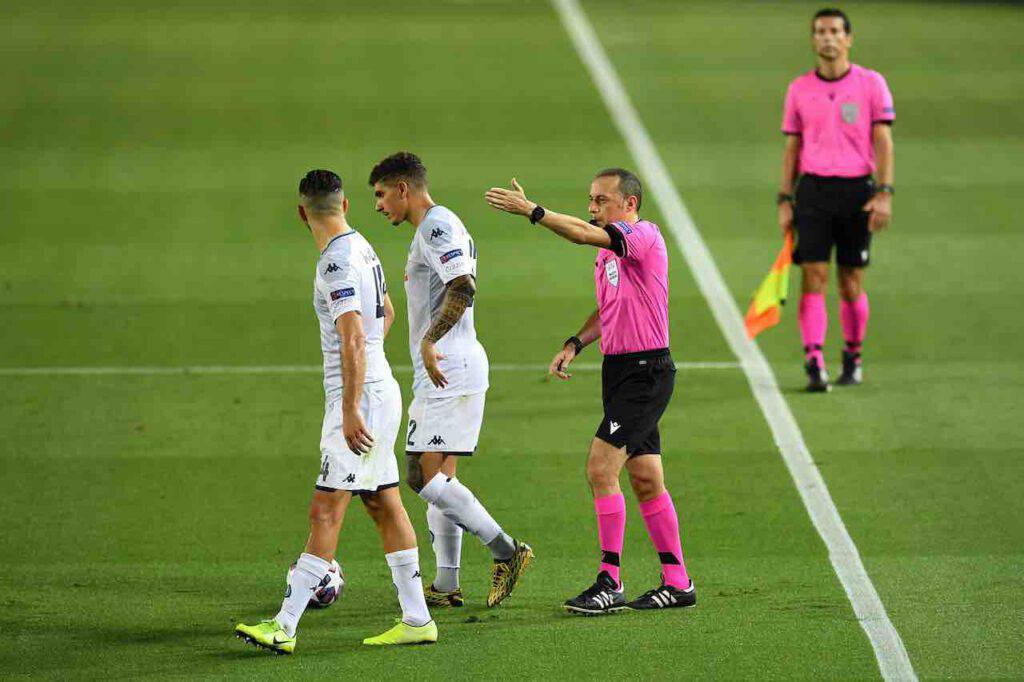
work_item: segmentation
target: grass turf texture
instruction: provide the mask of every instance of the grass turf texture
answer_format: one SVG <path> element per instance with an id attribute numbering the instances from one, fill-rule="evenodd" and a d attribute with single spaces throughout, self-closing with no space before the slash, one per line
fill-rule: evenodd
<path id="1" fill-rule="evenodd" d="M 309 675 L 358 670 L 362 677 L 475 675 L 569 676 L 872 677 L 875 660 L 738 370 L 684 370 L 663 427 L 668 482 L 682 515 L 685 549 L 702 601 L 695 611 L 573 620 L 557 604 L 588 584 L 596 565 L 594 521 L 582 471 L 585 448 L 599 417 L 598 375 L 582 371 L 567 385 L 546 383 L 541 374 L 494 373 L 480 452 L 462 476 L 509 531 L 532 543 L 539 559 L 511 600 L 496 610 L 483 609 L 489 558 L 471 537 L 464 548 L 465 609 L 437 613 L 441 642 L 409 650 L 367 650 L 358 642 L 389 627 L 395 596 L 377 539 L 357 502 L 349 509 L 340 557 L 349 583 L 338 605 L 304 618 L 294 658 L 261 657 L 231 638 L 231 627 L 275 612 L 287 567 L 305 538 L 305 507 L 316 472 L 322 393 L 314 376 L 0 377 L 3 532 L 0 536 L 0 673 L 52 677 Z M 493 362 L 543 362 L 593 307 L 590 254 L 485 208 L 481 192 L 514 174 L 546 205 L 583 214 L 589 173 L 602 166 L 633 164 L 552 11 L 535 3 L 424 3 L 390 16 L 370 2 L 330 14 L 310 2 L 164 9 L 105 4 L 4 8 L 0 28 L 4 163 L 0 168 L 0 352 L 3 366 L 315 364 L 320 358 L 309 294 L 315 250 L 294 214 L 296 180 L 311 166 L 335 167 L 347 181 L 353 223 L 379 248 L 398 311 L 404 311 L 401 270 L 410 232 L 375 217 L 364 179 L 374 160 L 401 147 L 416 149 L 430 168 L 435 198 L 461 213 L 481 252 L 478 328 Z M 895 227 L 878 241 L 869 280 L 873 306 L 865 387 L 824 396 L 802 396 L 795 309 L 762 342 L 871 575 L 921 677 L 1021 676 L 1022 452 L 1013 412 L 1024 384 L 1016 348 L 1020 294 L 1009 286 L 1022 239 L 1012 198 L 1021 192 L 1022 14 L 1007 7 L 889 4 L 852 6 L 858 61 L 886 73 L 898 104 Z M 777 130 L 784 83 L 810 63 L 804 40 L 811 5 L 585 4 L 742 308 L 777 248 L 771 207 L 781 143 Z M 673 349 L 678 360 L 732 359 L 678 253 L 672 252 Z M 654 585 L 658 568 L 635 503 L 630 501 L 623 579 L 633 595 Z M 421 502 L 405 492 L 428 578 L 433 571 Z M 403 312 L 386 344 L 393 364 L 408 364 Z M 833 314 L 829 359 L 838 354 L 838 316 Z M 1004 46 L 998 68 L 986 54 L 994 41 Z M 936 51 L 936 39 L 958 44 L 956 52 Z"/>

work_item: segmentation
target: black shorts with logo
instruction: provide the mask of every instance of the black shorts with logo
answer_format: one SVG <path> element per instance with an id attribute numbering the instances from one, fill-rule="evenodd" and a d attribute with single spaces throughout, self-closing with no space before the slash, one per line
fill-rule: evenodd
<path id="1" fill-rule="evenodd" d="M 661 447 L 658 423 L 669 403 L 674 387 L 676 367 L 667 348 L 657 350 L 605 356 L 602 367 L 602 393 L 604 416 L 595 436 L 617 447 L 625 447 L 629 457 L 641 454 L 660 454 Z"/>
<path id="2" fill-rule="evenodd" d="M 801 177 L 796 190 L 794 216 L 798 241 L 793 254 L 794 263 L 830 262 L 832 247 L 836 247 L 836 261 L 839 266 L 866 267 L 870 260 L 871 233 L 868 228 L 869 214 L 861 209 L 875 192 L 874 182 L 870 176 L 850 178 L 817 176 L 808 174 Z"/>

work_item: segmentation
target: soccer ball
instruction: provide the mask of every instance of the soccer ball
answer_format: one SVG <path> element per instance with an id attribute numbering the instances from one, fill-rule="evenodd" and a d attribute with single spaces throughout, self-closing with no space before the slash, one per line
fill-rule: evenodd
<path id="1" fill-rule="evenodd" d="M 309 608 L 325 608 L 334 603 L 341 594 L 345 585 L 344 575 L 340 566 L 336 560 L 332 560 L 331 565 L 327 574 L 311 596 L 308 604 Z M 292 563 L 289 568 L 287 576 L 287 583 L 290 583 L 296 564 Z"/>

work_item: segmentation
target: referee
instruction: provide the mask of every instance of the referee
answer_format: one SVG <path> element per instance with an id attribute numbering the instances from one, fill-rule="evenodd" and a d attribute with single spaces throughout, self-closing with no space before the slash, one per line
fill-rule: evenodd
<path id="1" fill-rule="evenodd" d="M 644 191 L 637 176 L 624 168 L 608 168 L 597 173 L 590 185 L 589 222 L 547 209 L 529 200 L 514 178 L 511 189 L 491 188 L 485 198 L 493 208 L 527 217 L 567 241 L 596 248 L 594 276 L 597 307 L 576 334 L 567 339 L 552 361 L 549 372 L 565 381 L 571 363 L 584 347 L 598 341 L 602 355 L 602 399 L 605 412 L 590 445 L 586 472 L 594 497 L 601 560 L 594 584 L 562 605 L 572 614 L 603 615 L 625 609 L 653 610 L 696 606 L 696 591 L 683 561 L 678 514 L 665 484 L 658 424 L 670 401 L 674 388 L 676 368 L 669 351 L 667 247 L 658 225 L 638 217 Z M 628 601 L 620 573 L 626 518 L 625 499 L 618 481 L 622 468 L 626 469 L 647 530 L 662 567 L 662 584 Z"/>
<path id="2" fill-rule="evenodd" d="M 850 62 L 849 54 L 853 41 L 850 19 L 839 9 L 822 9 L 813 16 L 811 41 L 818 67 L 792 80 L 786 93 L 782 129 L 786 136 L 780 191 L 777 198 L 779 227 L 785 232 L 795 227 L 797 239 L 793 260 L 802 268 L 802 295 L 798 312 L 810 392 L 828 392 L 830 385 L 822 350 L 827 329 L 826 291 L 833 245 L 839 272 L 840 314 L 845 343 L 839 385 L 857 385 L 863 381 L 861 355 L 869 313 L 868 299 L 864 289 L 864 270 L 870 262 L 871 235 L 888 227 L 892 211 L 894 159 L 891 126 L 895 118 L 893 99 L 883 75 Z"/>

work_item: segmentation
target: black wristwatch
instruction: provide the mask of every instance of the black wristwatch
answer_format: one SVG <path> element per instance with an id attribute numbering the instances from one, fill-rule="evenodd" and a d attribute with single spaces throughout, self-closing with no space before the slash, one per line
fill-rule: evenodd
<path id="1" fill-rule="evenodd" d="M 793 204 L 795 200 L 794 195 L 782 192 L 778 192 L 776 199 L 776 205 L 780 205 L 786 202 Z"/>
<path id="2" fill-rule="evenodd" d="M 876 189 L 876 193 L 888 193 L 891 195 L 895 195 L 895 190 L 892 184 L 879 184 Z"/>
<path id="3" fill-rule="evenodd" d="M 573 335 L 568 338 L 563 344 L 563 348 L 571 343 L 574 346 L 576 355 L 579 355 L 584 347 L 581 341 L 577 336 Z"/>
<path id="4" fill-rule="evenodd" d="M 537 224 L 544 217 L 546 212 L 544 208 L 538 204 L 532 211 L 529 217 L 531 224 Z"/>

